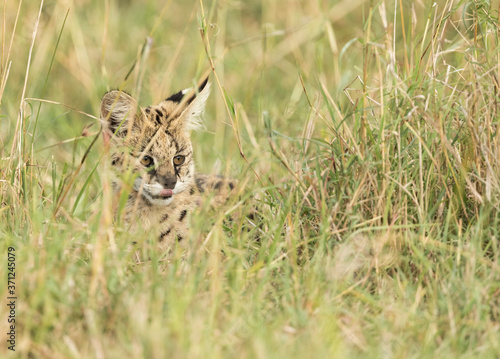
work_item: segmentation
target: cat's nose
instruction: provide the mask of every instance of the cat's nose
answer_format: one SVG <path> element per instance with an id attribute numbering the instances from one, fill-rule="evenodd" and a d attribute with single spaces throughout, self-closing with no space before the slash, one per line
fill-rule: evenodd
<path id="1" fill-rule="evenodd" d="M 157 176 L 157 180 L 159 184 L 160 184 L 166 189 L 174 189 L 174 188 L 176 184 L 176 177 L 174 176 Z"/>

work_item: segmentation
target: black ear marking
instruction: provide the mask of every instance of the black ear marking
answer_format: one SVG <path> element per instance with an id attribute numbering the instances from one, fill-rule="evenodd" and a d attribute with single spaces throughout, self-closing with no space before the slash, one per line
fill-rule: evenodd
<path id="1" fill-rule="evenodd" d="M 183 100 L 185 94 L 189 93 L 191 91 L 187 90 L 183 90 L 176 93 L 167 98 L 165 101 L 170 101 L 174 102 L 179 103 Z M 187 106 L 188 105 L 196 98 L 197 94 L 201 92 L 206 86 L 208 82 L 209 78 L 208 75 L 203 81 L 198 88 L 198 89 L 197 93 L 193 94 L 186 102 Z"/>
<path id="2" fill-rule="evenodd" d="M 165 101 L 170 101 L 174 102 L 179 103 L 181 102 L 184 96 L 183 91 L 180 91 L 176 93 L 167 98 Z"/>
<path id="3" fill-rule="evenodd" d="M 201 83 L 198 89 L 198 92 L 204 91 L 203 90 L 206 86 L 208 83 L 209 77 L 207 76 L 202 83 L 202 85 Z"/>

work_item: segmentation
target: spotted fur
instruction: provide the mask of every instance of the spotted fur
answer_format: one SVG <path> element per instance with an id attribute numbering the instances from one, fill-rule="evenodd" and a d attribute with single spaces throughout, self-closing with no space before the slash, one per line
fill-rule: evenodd
<path id="1" fill-rule="evenodd" d="M 156 233 L 161 248 L 168 248 L 175 240 L 182 241 L 187 237 L 190 214 L 200 202 L 201 195 L 205 192 L 212 194 L 214 204 L 219 204 L 225 201 L 237 182 L 219 177 L 196 173 L 193 158 L 193 151 L 190 132 L 201 127 L 201 118 L 210 90 L 210 83 L 206 80 L 195 90 L 185 90 L 174 94 L 157 105 L 140 108 L 134 98 L 124 92 L 115 90 L 105 94 L 101 101 L 100 115 L 103 126 L 104 141 L 110 148 L 112 166 L 115 170 L 114 190 L 117 194 L 124 190 L 131 191 L 124 209 L 125 218 L 130 224 L 133 232 L 140 229 Z"/>

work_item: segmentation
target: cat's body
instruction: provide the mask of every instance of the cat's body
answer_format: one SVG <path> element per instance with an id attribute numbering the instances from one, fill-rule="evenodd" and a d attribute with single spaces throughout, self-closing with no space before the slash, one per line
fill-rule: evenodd
<path id="1" fill-rule="evenodd" d="M 124 190 L 130 192 L 123 211 L 126 220 L 129 224 L 132 232 L 141 229 L 153 234 L 157 238 L 161 248 L 168 248 L 175 240 L 182 242 L 187 237 L 190 213 L 200 204 L 200 193 L 207 192 L 219 203 L 227 199 L 236 182 L 218 177 L 195 173 L 190 132 L 200 126 L 200 118 L 210 91 L 210 85 L 206 79 L 196 91 L 184 90 L 171 96 L 157 105 L 139 109 L 137 103 L 132 97 L 121 91 L 110 91 L 102 98 L 100 115 L 103 122 L 103 131 L 105 144 L 109 144 L 112 164 L 116 172 L 113 187 L 117 194 Z"/>

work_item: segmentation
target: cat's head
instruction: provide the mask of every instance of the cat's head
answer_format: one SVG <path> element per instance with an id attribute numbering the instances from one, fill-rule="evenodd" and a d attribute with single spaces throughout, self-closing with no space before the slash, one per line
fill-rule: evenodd
<path id="1" fill-rule="evenodd" d="M 103 96 L 100 107 L 100 116 L 103 126 L 103 135 L 105 144 L 110 146 L 112 165 L 119 174 L 132 174 L 134 178 L 131 184 L 133 194 L 139 193 L 149 203 L 157 205 L 169 205 L 179 193 L 194 190 L 194 173 L 193 152 L 190 137 L 191 130 L 201 127 L 201 118 L 210 90 L 210 84 L 206 78 L 196 89 L 188 89 L 174 94 L 158 104 L 144 108 L 139 107 L 135 99 L 123 91 L 114 90 L 107 93 Z"/>

